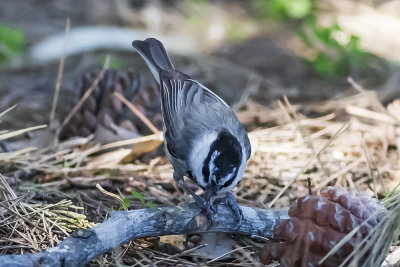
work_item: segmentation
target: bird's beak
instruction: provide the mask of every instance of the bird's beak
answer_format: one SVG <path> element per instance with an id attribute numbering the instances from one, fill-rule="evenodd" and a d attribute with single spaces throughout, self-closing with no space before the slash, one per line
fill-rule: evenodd
<path id="1" fill-rule="evenodd" d="M 206 202 L 210 201 L 211 197 L 217 194 L 215 193 L 218 192 L 220 187 L 221 186 L 210 184 L 205 188 L 204 192 L 205 190 L 205 200 Z"/>
<path id="2" fill-rule="evenodd" d="M 216 176 L 212 173 L 210 176 L 210 178 L 211 184 L 215 185 L 216 183 Z"/>

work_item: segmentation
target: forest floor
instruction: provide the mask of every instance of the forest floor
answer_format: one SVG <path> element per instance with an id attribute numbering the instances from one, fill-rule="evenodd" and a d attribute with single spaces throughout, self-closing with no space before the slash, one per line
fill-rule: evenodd
<path id="1" fill-rule="evenodd" d="M 364 89 L 351 79 L 324 80 L 316 76 L 291 48 L 293 32 L 272 26 L 248 40 L 227 45 L 217 45 L 205 53 L 192 56 L 172 55 L 174 64 L 211 88 L 231 105 L 248 131 L 252 146 L 252 154 L 242 182 L 233 190 L 240 205 L 287 210 L 299 198 L 309 193 L 307 179 L 311 180 L 311 190 L 315 195 L 328 184 L 366 193 L 381 200 L 398 187 L 400 179 L 400 103 L 398 91 L 399 68 L 390 64 L 372 66 L 369 77 L 361 77 L 361 82 L 378 91 Z M 57 130 L 81 97 L 77 81 L 88 71 L 98 71 L 106 54 L 116 59 L 119 71 L 134 69 L 141 74 L 141 88 L 148 88 L 154 84 L 137 55 L 130 52 L 89 51 L 76 55 L 67 55 L 64 67 L 59 101 L 55 118 L 50 117 L 56 83 L 61 80 L 58 74 L 58 61 L 12 67 L 0 72 L 0 143 L 0 163 L 0 216 L 0 255 L 30 253 L 53 247 L 77 229 L 91 227 L 106 220 L 112 210 L 148 208 L 155 206 L 170 206 L 193 201 L 191 197 L 176 190 L 172 176 L 173 170 L 162 149 L 162 138 L 160 133 L 153 134 L 146 126 L 140 125 L 140 138 L 130 138 L 123 142 L 109 139 L 98 142 L 95 131 L 88 136 L 58 140 Z M 151 263 L 158 265 L 193 265 L 197 264 L 251 266 L 259 265 L 259 252 L 264 242 L 246 237 L 233 235 L 229 237 L 232 254 L 215 262 L 197 249 L 204 241 L 200 235 L 181 235 L 135 240 L 91 261 L 88 266 L 108 265 L 113 266 L 127 265 L 146 266 Z M 137 23 L 131 14 L 121 13 L 121 9 L 107 8 L 107 1 L 75 1 L 75 5 L 65 5 L 56 1 L 41 1 L 33 12 L 25 5 L 13 0 L 5 0 L 0 15 L 6 23 L 25 29 L 28 49 L 50 35 L 63 32 L 67 13 L 73 26 L 98 25 L 104 24 L 118 26 Z M 191 184 L 198 193 L 202 191 Z M 137 116 L 124 109 L 132 116 Z"/>
<path id="2" fill-rule="evenodd" d="M 399 157 L 400 135 L 399 119 L 400 104 L 399 99 L 384 107 L 377 100 L 375 93 L 357 87 L 354 94 L 348 97 L 306 105 L 293 105 L 285 98 L 276 109 L 270 109 L 252 102 L 246 103 L 238 112 L 238 117 L 249 129 L 253 152 L 242 181 L 234 190 L 239 204 L 264 208 L 287 209 L 300 197 L 308 194 L 307 178 L 311 178 L 311 188 L 314 193 L 328 185 L 340 186 L 349 190 L 358 190 L 381 199 L 398 186 L 400 175 Z M 177 192 L 173 184 L 172 169 L 159 147 L 162 141 L 158 133 L 140 138 L 100 145 L 93 142 L 93 136 L 85 138 L 73 138 L 45 148 L 29 146 L 0 154 L 2 213 L 5 219 L 1 225 L 2 254 L 35 252 L 54 246 L 78 227 L 90 227 L 105 220 L 112 210 L 122 209 L 123 205 L 130 209 L 174 205 L 192 200 L 190 196 Z M 202 242 L 198 235 L 187 235 L 136 240 L 94 260 L 89 265 L 124 263 L 128 264 L 147 265 L 151 261 L 161 264 L 175 264 L 179 262 L 185 265 L 209 261 L 193 249 Z M 263 244 L 241 236 L 233 236 L 235 252 L 228 257 L 212 264 L 251 265 L 257 263 L 258 251 Z M 50 130 L 36 130 L 47 138 L 53 138 Z M 11 131 L 0 135 L 1 139 L 22 133 Z M 2 118 L 14 112 L 10 110 Z M 314 114 L 310 118 L 303 114 Z"/>

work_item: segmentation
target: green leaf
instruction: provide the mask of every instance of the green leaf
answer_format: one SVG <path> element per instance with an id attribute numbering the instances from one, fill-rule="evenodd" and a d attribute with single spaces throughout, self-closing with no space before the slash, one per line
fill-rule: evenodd
<path id="1" fill-rule="evenodd" d="M 140 194 L 140 193 L 133 190 L 132 193 L 133 197 L 134 197 L 139 200 L 140 200 L 140 201 L 142 204 L 142 206 L 145 206 L 145 202 L 142 194 Z"/>
<path id="2" fill-rule="evenodd" d="M 228 24 L 227 31 L 227 39 L 229 39 L 229 41 L 236 42 L 243 40 L 247 37 L 246 31 L 243 26 L 243 24 L 239 21 L 233 20 Z"/>
<path id="3" fill-rule="evenodd" d="M 118 70 L 122 70 L 122 62 L 120 58 L 116 56 L 110 56 L 109 67 L 109 68 Z M 102 55 L 98 57 L 98 61 L 101 66 L 104 66 L 106 58 L 106 55 Z"/>
<path id="4" fill-rule="evenodd" d="M 308 15 L 311 9 L 311 1 L 309 0 L 283 0 L 282 2 L 284 6 L 285 11 L 289 17 L 299 19 L 303 18 Z"/>
<path id="5" fill-rule="evenodd" d="M 312 7 L 312 0 L 255 0 L 254 2 L 256 15 L 260 18 L 264 18 L 269 17 L 276 20 L 281 21 L 285 21 L 289 19 L 302 19 L 309 15 L 311 11 Z"/>
<path id="6" fill-rule="evenodd" d="M 151 202 L 153 201 L 149 201 L 146 203 L 146 207 L 147 205 L 149 208 L 153 208 L 156 206 Z"/>
<path id="7" fill-rule="evenodd" d="M 25 38 L 23 32 L 19 30 L 13 29 L 2 23 L 0 23 L 0 62 L 8 64 L 13 56 L 22 54 L 24 52 Z"/>
<path id="8" fill-rule="evenodd" d="M 325 54 L 321 53 L 318 53 L 317 57 L 314 59 L 313 64 L 314 68 L 316 72 L 325 76 L 335 76 L 337 69 L 337 65 L 335 61 L 331 58 Z"/>
<path id="9" fill-rule="evenodd" d="M 130 201 L 126 196 L 123 200 L 124 204 L 124 205 L 122 204 L 121 202 L 119 207 L 118 210 L 125 210 L 124 207 L 125 204 L 126 209 L 127 207 L 128 209 L 130 205 Z"/>

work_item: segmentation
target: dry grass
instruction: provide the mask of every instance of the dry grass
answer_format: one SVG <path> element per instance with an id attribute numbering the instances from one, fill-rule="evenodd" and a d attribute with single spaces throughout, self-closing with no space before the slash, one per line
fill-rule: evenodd
<path id="1" fill-rule="evenodd" d="M 366 192 L 381 199 L 389 194 L 400 183 L 400 101 L 395 101 L 386 108 L 381 105 L 373 92 L 367 92 L 361 89 L 351 97 L 305 106 L 294 106 L 286 99 L 272 110 L 250 102 L 239 117 L 251 127 L 260 127 L 250 132 L 253 153 L 241 184 L 235 190 L 240 204 L 260 207 L 287 208 L 298 198 L 308 193 L 307 178 L 311 178 L 312 190 L 316 193 L 328 184 Z M 160 142 L 159 134 L 141 139 L 108 144 L 102 147 L 92 143 L 90 137 L 71 140 L 59 144 L 56 150 L 48 148 L 27 148 L 19 151 L 0 153 L 0 168 L 5 178 L 1 177 L 0 238 L 3 253 L 22 253 L 36 251 L 53 246 L 68 235 L 69 230 L 79 227 L 88 227 L 92 224 L 87 221 L 83 214 L 87 215 L 90 221 L 101 222 L 107 217 L 110 210 L 119 208 L 120 204 L 116 198 L 101 192 L 96 188 L 96 184 L 129 203 L 129 209 L 142 207 L 142 201 L 132 195 L 133 191 L 140 193 L 146 203 L 150 201 L 156 205 L 174 205 L 184 201 L 191 201 L 191 197 L 177 192 L 172 183 L 172 168 L 163 155 L 159 155 L 147 163 L 139 159 L 138 154 L 143 153 L 140 143 L 157 146 Z M 196 254 L 196 248 L 199 244 L 197 236 L 188 236 L 182 251 L 167 243 L 162 243 L 156 238 L 135 241 L 93 261 L 90 265 L 114 265 L 118 263 L 144 265 L 149 263 L 195 265 L 197 261 L 208 262 Z M 252 266 L 258 263 L 257 254 L 261 244 L 247 237 L 234 236 L 235 249 L 229 258 L 209 262 L 210 265 L 229 265 Z M 389 228 L 389 222 L 398 221 L 398 217 L 390 217 L 380 230 L 392 237 L 384 246 L 398 245 L 395 233 L 399 228 Z M 398 197 L 392 196 L 392 205 L 388 205 L 396 215 L 398 207 Z M 43 204 L 43 194 L 51 195 L 51 203 Z M 12 178 L 22 170 L 26 177 Z M 311 111 L 320 116 L 306 117 Z M 133 148 L 125 148 L 127 144 L 136 144 Z M 260 122 L 271 127 L 260 126 Z M 371 239 L 378 233 L 371 233 Z M 382 254 L 383 250 L 375 251 Z"/>
<path id="2" fill-rule="evenodd" d="M 0 174 L 0 209 L 1 217 L 0 226 L 1 254 L 18 254 L 22 252 L 36 252 L 54 246 L 76 229 L 92 227 L 95 225 L 87 220 L 85 215 L 77 212 L 84 209 L 73 204 L 71 200 L 62 200 L 52 204 L 39 203 L 32 200 L 35 194 L 27 192 L 22 195 L 17 195 L 4 178 Z"/>

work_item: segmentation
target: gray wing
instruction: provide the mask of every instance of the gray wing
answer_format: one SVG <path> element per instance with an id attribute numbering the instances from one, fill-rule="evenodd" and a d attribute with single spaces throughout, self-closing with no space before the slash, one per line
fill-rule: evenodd
<path id="1" fill-rule="evenodd" d="M 172 77 L 165 72 L 165 75 L 161 75 L 161 87 L 162 109 L 164 124 L 164 135 L 166 139 L 168 152 L 175 158 L 182 160 L 187 158 L 190 148 L 190 141 L 195 138 L 196 132 L 192 129 L 186 128 L 191 126 L 185 124 L 185 117 L 190 116 L 191 118 L 194 114 L 190 114 L 194 110 L 202 106 L 218 106 L 224 109 L 230 109 L 228 105 L 219 97 L 207 88 L 202 85 L 195 80 Z M 199 116 L 204 116 L 204 114 L 199 114 Z M 201 121 L 202 117 L 198 119 Z"/>
<path id="2" fill-rule="evenodd" d="M 242 139 L 245 147 L 246 153 L 247 158 L 246 158 L 248 161 L 251 155 L 251 147 L 250 140 L 249 140 L 247 132 L 243 129 L 244 132 L 243 135 Z"/>
<path id="3" fill-rule="evenodd" d="M 164 47 L 161 42 L 153 38 L 149 38 L 143 41 L 136 40 L 132 44 L 147 64 L 155 77 L 160 84 L 162 103 L 162 110 L 164 122 L 164 135 L 166 139 L 168 153 L 177 159 L 185 159 L 190 151 L 191 147 L 191 141 L 206 131 L 214 131 L 222 128 L 220 127 L 228 128 L 245 146 L 248 158 L 250 155 L 250 145 L 247 134 L 235 115 L 225 102 L 210 90 L 188 76 L 176 70 L 170 60 Z"/>

